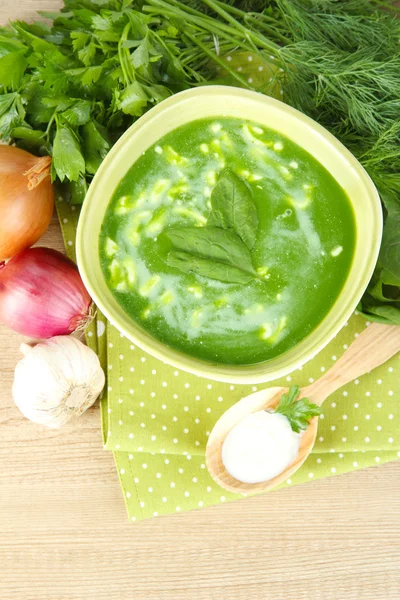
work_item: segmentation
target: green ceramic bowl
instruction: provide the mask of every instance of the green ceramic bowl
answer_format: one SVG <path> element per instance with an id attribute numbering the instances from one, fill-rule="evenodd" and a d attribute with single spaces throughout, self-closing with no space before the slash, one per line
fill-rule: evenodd
<path id="1" fill-rule="evenodd" d="M 225 86 L 205 86 L 180 93 L 167 99 L 141 117 L 121 138 L 105 159 L 93 180 L 83 206 L 77 232 L 77 251 L 78 265 L 86 287 L 99 308 L 116 328 L 141 348 L 162 361 L 189 372 L 220 381 L 249 384 L 269 381 L 287 374 L 311 359 L 336 335 L 355 309 L 370 279 L 377 260 L 381 240 L 382 224 L 381 205 L 377 191 L 368 175 L 351 153 L 331 134 L 311 119 L 280 101 L 254 92 Z M 317 327 L 303 340 L 287 352 L 266 362 L 247 366 L 232 366 L 204 361 L 175 350 L 155 339 L 128 316 L 108 289 L 99 261 L 99 234 L 107 206 L 117 186 L 128 170 L 141 154 L 161 137 L 177 127 L 196 119 L 222 115 L 253 120 L 288 137 L 318 159 L 336 179 L 349 196 L 355 214 L 357 235 L 354 258 L 347 280 L 340 295 L 330 311 Z"/>

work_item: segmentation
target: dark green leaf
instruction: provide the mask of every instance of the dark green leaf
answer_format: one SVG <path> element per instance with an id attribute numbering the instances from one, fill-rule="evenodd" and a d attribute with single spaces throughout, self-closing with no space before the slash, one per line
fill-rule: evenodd
<path id="1" fill-rule="evenodd" d="M 22 43 L 17 40 L 10 38 L 0 34 L 0 57 L 1 57 L 10 53 L 14 53 L 20 51 L 26 51 L 27 47 Z"/>
<path id="2" fill-rule="evenodd" d="M 112 29 L 112 23 L 110 19 L 100 15 L 95 15 L 97 16 L 94 16 L 92 21 L 93 23 L 93 27 L 97 30 L 102 31 L 106 31 L 110 29 Z"/>
<path id="3" fill-rule="evenodd" d="M 54 108 L 49 107 L 43 102 L 50 92 L 49 90 L 45 90 L 38 82 L 32 81 L 25 88 L 22 93 L 23 101 L 26 103 L 27 113 L 29 117 L 29 123 L 36 128 L 43 124 L 48 124 L 53 116 Z"/>
<path id="4" fill-rule="evenodd" d="M 96 38 L 98 42 L 108 43 L 107 42 L 113 43 L 117 43 L 119 42 L 121 37 L 121 33 L 118 31 L 110 30 L 107 30 L 103 31 L 96 31 Z"/>
<path id="5" fill-rule="evenodd" d="M 18 95 L 17 93 L 10 93 L 6 94 L 0 95 L 0 116 L 2 115 L 10 109 L 12 105 L 15 101 L 17 99 Z"/>
<path id="6" fill-rule="evenodd" d="M 375 315 L 385 320 L 380 322 L 386 322 L 389 324 L 400 325 L 400 308 L 394 306 L 384 305 L 382 306 L 369 307 L 368 313 Z"/>
<path id="7" fill-rule="evenodd" d="M 15 21 L 11 23 L 12 27 L 18 34 L 21 39 L 29 45 L 30 44 L 35 52 L 39 54 L 39 55 L 48 52 L 52 52 L 55 48 L 53 44 L 31 32 L 31 26 L 27 23 L 20 21 Z"/>
<path id="8" fill-rule="evenodd" d="M 54 94 L 52 95 L 47 95 L 42 98 L 42 102 L 44 106 L 47 106 L 57 110 L 59 112 L 66 110 L 74 104 L 77 100 L 68 96 L 60 94 Z"/>
<path id="9" fill-rule="evenodd" d="M 16 93 L 11 93 L 0 96 L 0 138 L 4 143 L 10 140 L 14 128 L 23 124 L 24 123 L 25 111 L 22 105 L 19 95 Z"/>
<path id="10" fill-rule="evenodd" d="M 92 27 L 92 20 L 94 16 L 98 13 L 100 2 L 96 1 L 84 0 L 76 2 L 73 9 L 73 13 L 78 21 L 81 27 L 86 29 Z M 70 17 L 72 16 L 68 17 L 72 20 L 74 19 Z"/>
<path id="11" fill-rule="evenodd" d="M 41 53 L 40 51 L 35 54 L 36 58 L 40 57 L 39 63 L 37 66 L 37 72 L 39 80 L 43 83 L 44 88 L 50 89 L 56 94 L 67 94 L 70 92 L 71 82 L 71 77 L 68 73 L 70 69 L 71 65 L 75 63 L 69 56 L 69 58 L 65 56 L 54 47 L 54 49 L 50 52 Z"/>
<path id="12" fill-rule="evenodd" d="M 122 43 L 122 48 L 126 48 L 130 49 L 132 48 L 136 48 L 140 46 L 142 42 L 139 40 L 127 40 Z"/>
<path id="13" fill-rule="evenodd" d="M 61 46 L 65 45 L 66 46 L 70 45 L 70 40 L 67 32 L 58 31 L 60 32 L 55 31 L 55 32 L 46 36 L 46 40 L 56 45 L 57 46 Z"/>
<path id="14" fill-rule="evenodd" d="M 368 287 L 367 294 L 377 301 L 386 303 L 396 301 L 400 299 L 400 293 L 399 284 L 396 278 L 386 271 L 382 270 L 379 274 L 378 280 L 372 285 L 372 284 Z M 371 305 L 376 305 L 376 302 L 370 302 Z"/>
<path id="15" fill-rule="evenodd" d="M 109 132 L 114 132 L 115 130 L 119 130 L 123 125 L 125 116 L 123 112 L 119 110 L 116 110 L 110 117 L 107 123 L 107 128 L 111 131 Z"/>
<path id="16" fill-rule="evenodd" d="M 28 31 L 32 34 L 38 38 L 44 38 L 51 33 L 51 29 L 49 25 L 43 22 L 39 21 L 35 21 L 35 22 L 27 24 L 26 23 L 24 24 L 26 31 Z"/>
<path id="17" fill-rule="evenodd" d="M 111 145 L 105 137 L 105 132 L 93 121 L 89 121 L 82 129 L 83 147 L 87 172 L 94 175 L 105 157 Z"/>
<path id="18" fill-rule="evenodd" d="M 85 86 L 89 85 L 96 82 L 99 78 L 102 72 L 102 66 L 100 65 L 98 66 L 93 66 L 82 68 L 69 69 L 65 72 L 69 77 L 76 78 Z"/>
<path id="19" fill-rule="evenodd" d="M 135 69 L 140 71 L 141 67 L 145 67 L 146 72 L 151 62 L 156 62 L 163 57 L 152 45 L 149 40 L 149 36 L 148 35 L 142 40 L 134 51 L 131 55 L 130 59 Z M 148 72 L 151 74 L 151 71 Z"/>
<path id="20" fill-rule="evenodd" d="M 274 412 L 284 415 L 289 420 L 292 430 L 298 433 L 302 430 L 306 430 L 308 426 L 310 419 L 321 414 L 321 408 L 315 404 L 312 403 L 306 398 L 297 399 L 300 394 L 300 390 L 298 385 L 292 385 L 287 394 L 282 394 L 279 405 Z"/>
<path id="21" fill-rule="evenodd" d="M 69 34 L 72 40 L 73 50 L 76 52 L 83 48 L 86 44 L 90 41 L 91 37 L 89 33 L 78 31 L 73 31 Z"/>
<path id="22" fill-rule="evenodd" d="M 384 269 L 383 268 L 380 274 L 380 278 L 383 284 L 387 285 L 392 286 L 400 287 L 400 278 L 395 276 L 394 274 L 389 272 Z"/>
<path id="23" fill-rule="evenodd" d="M 387 214 L 384 226 L 382 242 L 378 265 L 374 273 L 373 278 L 362 300 L 361 311 L 363 315 L 373 321 L 389 324 L 400 325 L 400 238 L 399 234 L 400 228 L 400 207 L 396 200 L 386 195 L 384 199 Z"/>
<path id="24" fill-rule="evenodd" d="M 78 31 L 73 31 L 70 35 L 71 37 L 74 51 L 77 53 L 79 59 L 85 66 L 89 66 L 91 62 L 96 54 L 96 44 L 93 42 L 92 37 L 89 33 Z"/>
<path id="25" fill-rule="evenodd" d="M 57 130 L 53 145 L 53 167 L 55 172 L 61 181 L 65 179 L 72 181 L 77 181 L 81 175 L 84 175 L 85 169 L 85 162 L 81 150 L 79 141 L 76 135 L 69 126 L 58 120 L 57 123 Z"/>
<path id="26" fill-rule="evenodd" d="M 187 273 L 192 272 L 205 277 L 223 282 L 237 284 L 249 284 L 254 278 L 254 276 L 231 265 L 208 258 L 203 257 L 176 250 L 171 250 L 167 257 L 167 263 L 171 266 L 183 272 Z"/>
<path id="27" fill-rule="evenodd" d="M 23 75 L 27 66 L 28 62 L 24 55 L 26 51 L 22 50 L 20 51 L 14 52 L 1 56 L 0 61 L 0 86 L 15 91 L 19 86 Z"/>
<path id="28" fill-rule="evenodd" d="M 211 278 L 234 283 L 247 283 L 257 277 L 252 264 L 251 255 L 248 249 L 241 239 L 231 230 L 227 230 L 209 226 L 200 228 L 194 227 L 170 228 L 164 231 L 161 239 L 167 241 L 174 251 L 180 251 L 179 256 L 170 252 L 168 260 L 170 265 L 173 260 L 176 267 L 180 264 L 185 272 L 192 271 Z M 192 264 L 188 258 L 191 257 Z"/>
<path id="29" fill-rule="evenodd" d="M 70 31 L 90 28 L 92 24 L 92 18 L 96 15 L 97 9 L 94 9 L 96 12 L 87 8 L 82 8 L 82 6 L 91 5 L 85 0 L 84 1 L 72 7 L 70 12 L 64 12 L 59 14 L 59 16 L 54 19 L 54 25 L 59 29 Z M 66 4 L 70 4 L 67 0 Z"/>
<path id="30" fill-rule="evenodd" d="M 149 60 L 149 46 L 148 39 L 144 38 L 139 44 L 135 51 L 131 55 L 130 59 L 135 69 L 138 69 L 144 65 L 148 66 Z"/>
<path id="31" fill-rule="evenodd" d="M 148 102 L 148 98 L 146 93 L 142 86 L 136 81 L 131 84 L 120 94 L 117 106 L 121 110 L 126 114 L 134 116 L 141 116 Z"/>
<path id="32" fill-rule="evenodd" d="M 92 21 L 94 28 L 100 31 L 104 31 L 111 30 L 118 24 L 122 28 L 125 21 L 124 13 L 118 11 L 106 10 L 102 10 L 100 15 L 96 15 L 92 17 Z"/>
<path id="33" fill-rule="evenodd" d="M 385 223 L 383 233 L 382 242 L 379 259 L 379 263 L 384 269 L 398 280 L 400 277 L 400 205 L 394 202 L 389 203 L 391 204 L 387 204 L 388 212 Z"/>
<path id="34" fill-rule="evenodd" d="M 61 113 L 62 118 L 72 126 L 80 126 L 85 124 L 89 122 L 90 118 L 91 108 L 91 102 L 84 100 L 78 100 L 71 106 L 66 110 Z"/>
<path id="35" fill-rule="evenodd" d="M 80 50 L 79 49 L 78 56 L 79 60 L 88 67 L 96 55 L 96 47 L 95 43 L 91 42 Z"/>
<path id="36" fill-rule="evenodd" d="M 382 302 L 391 302 L 391 299 L 387 298 L 384 294 L 383 285 L 383 283 L 380 279 L 376 284 L 369 289 L 368 292 L 375 300 Z"/>
<path id="37" fill-rule="evenodd" d="M 152 84 L 154 85 L 144 85 L 143 88 L 147 95 L 149 101 L 153 103 L 158 103 L 171 96 L 171 91 L 166 87 L 162 85 Z"/>
<path id="38" fill-rule="evenodd" d="M 96 66 L 91 66 L 86 69 L 86 73 L 82 76 L 82 84 L 85 85 L 89 85 L 94 83 L 97 82 L 100 77 L 101 76 L 103 67 L 100 65 Z"/>
<path id="39" fill-rule="evenodd" d="M 44 18 L 53 20 L 57 19 L 60 15 L 61 14 L 60 12 L 52 11 L 38 11 L 38 15 L 39 14 Z"/>
<path id="40" fill-rule="evenodd" d="M 236 176 L 230 169 L 226 169 L 222 173 L 211 194 L 211 201 L 212 209 L 208 221 L 209 225 L 220 227 L 226 229 L 233 229 L 251 251 L 255 244 L 258 226 L 258 216 L 256 207 L 253 200 L 251 191 L 243 179 Z"/>
<path id="41" fill-rule="evenodd" d="M 159 68 L 158 78 L 170 84 L 174 82 L 182 82 L 187 80 L 189 74 L 180 59 L 181 54 L 175 44 L 168 39 L 163 38 L 179 37 L 179 31 L 172 27 L 168 27 L 168 32 L 162 29 L 157 32 L 152 31 L 148 34 L 151 36 L 152 43 L 157 52 L 163 56 L 163 60 L 161 64 L 157 65 Z M 201 77 L 202 84 L 206 82 L 205 78 Z M 198 74 L 190 73 L 198 79 Z"/>
<path id="42" fill-rule="evenodd" d="M 130 10 L 126 13 L 128 17 L 131 24 L 131 28 L 132 36 L 136 39 L 141 39 L 145 37 L 148 31 L 148 25 L 151 21 L 151 18 L 149 16 L 135 10 Z"/>
<path id="43" fill-rule="evenodd" d="M 87 183 L 85 177 L 81 175 L 77 181 L 65 181 L 62 190 L 62 194 L 65 199 L 69 204 L 76 205 L 81 205 L 85 198 L 87 191 Z"/>
<path id="44" fill-rule="evenodd" d="M 174 248 L 209 258 L 213 258 L 227 262 L 229 264 L 233 264 L 251 272 L 253 272 L 251 257 L 250 252 L 239 237 L 234 232 L 214 227 L 173 227 L 166 230 L 164 234 Z"/>

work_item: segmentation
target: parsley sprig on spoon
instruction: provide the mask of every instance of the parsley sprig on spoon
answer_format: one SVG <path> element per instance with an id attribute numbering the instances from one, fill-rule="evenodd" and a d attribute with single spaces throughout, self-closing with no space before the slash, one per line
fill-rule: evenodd
<path id="1" fill-rule="evenodd" d="M 304 397 L 299 399 L 300 389 L 298 385 L 293 385 L 287 393 L 282 394 L 280 401 L 274 412 L 281 414 L 288 419 L 293 431 L 297 433 L 306 430 L 312 417 L 321 415 L 321 408 Z"/>

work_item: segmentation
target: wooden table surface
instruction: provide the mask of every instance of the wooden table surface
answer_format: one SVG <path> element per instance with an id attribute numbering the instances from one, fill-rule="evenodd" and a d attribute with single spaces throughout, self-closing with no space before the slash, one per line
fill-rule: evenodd
<path id="1" fill-rule="evenodd" d="M 10 391 L 21 338 L 0 325 L 0 600 L 400 600 L 400 462 L 319 481 L 255 498 L 184 514 L 154 519 L 133 525 L 128 523 L 112 456 L 102 449 L 98 407 L 82 417 L 77 428 L 58 431 L 47 430 L 25 420 L 13 404 Z M 36 9 L 54 9 L 59 3 L 53 0 L 0 0 L 0 20 L 30 18 Z M 60 232 L 55 218 L 41 244 L 63 250 Z"/>

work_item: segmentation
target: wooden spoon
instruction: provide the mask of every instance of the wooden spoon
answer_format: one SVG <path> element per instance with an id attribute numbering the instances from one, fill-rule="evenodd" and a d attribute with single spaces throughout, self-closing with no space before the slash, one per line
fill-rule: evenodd
<path id="1" fill-rule="evenodd" d="M 306 431 L 302 434 L 299 451 L 295 460 L 280 474 L 272 479 L 254 484 L 244 483 L 235 479 L 228 473 L 223 464 L 221 455 L 223 442 L 232 428 L 242 419 L 249 414 L 261 410 L 274 410 L 279 403 L 282 394 L 289 390 L 285 387 L 274 387 L 262 390 L 245 397 L 225 412 L 216 423 L 209 437 L 206 450 L 206 463 L 208 471 L 216 482 L 222 487 L 231 492 L 250 494 L 268 490 L 282 483 L 296 471 L 304 462 L 313 448 L 317 434 L 318 418 L 314 417 L 310 422 Z M 321 406 L 325 399 L 338 389 L 356 378 L 361 376 L 382 364 L 394 355 L 400 350 L 400 326 L 391 326 L 374 323 L 365 329 L 356 339 L 329 371 L 316 381 L 302 390 L 299 397 L 306 397 L 312 402 Z"/>

